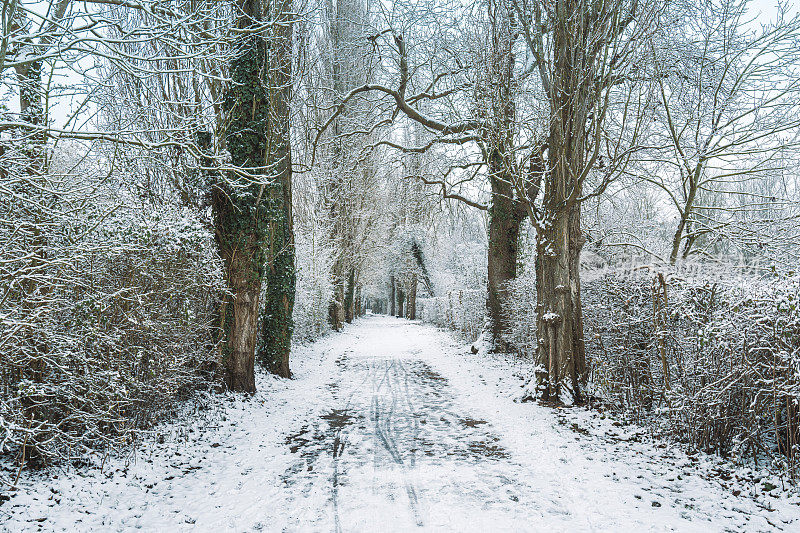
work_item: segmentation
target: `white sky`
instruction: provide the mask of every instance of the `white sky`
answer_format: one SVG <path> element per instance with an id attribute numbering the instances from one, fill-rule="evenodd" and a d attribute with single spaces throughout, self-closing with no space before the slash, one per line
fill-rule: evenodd
<path id="1" fill-rule="evenodd" d="M 778 0 L 751 0 L 751 9 L 754 14 L 758 14 L 756 21 L 762 23 L 768 22 L 774 18 L 777 12 L 779 4 Z M 71 110 L 76 104 L 74 97 L 70 97 L 71 102 L 54 102 L 50 109 L 50 117 L 53 122 L 53 126 L 57 128 L 63 126 Z M 0 99 L 5 101 L 11 110 L 18 110 L 18 103 L 15 95 L 17 87 L 7 86 L 0 89 Z M 77 85 L 80 81 L 80 74 L 74 71 L 67 71 L 60 69 L 60 83 L 68 83 L 73 79 Z M 790 16 L 798 13 L 800 1 L 794 0 L 783 0 L 779 2 L 789 7 Z M 45 1 L 33 5 L 46 5 Z M 13 96 L 7 91 L 13 91 Z M 83 100 L 79 96 L 78 100 Z"/>
<path id="2" fill-rule="evenodd" d="M 766 19 L 772 18 L 777 11 L 778 2 L 775 0 L 752 0 L 751 7 L 752 10 L 762 12 Z M 781 3 L 789 7 L 789 11 L 792 15 L 798 13 L 798 4 L 793 0 L 785 0 Z"/>

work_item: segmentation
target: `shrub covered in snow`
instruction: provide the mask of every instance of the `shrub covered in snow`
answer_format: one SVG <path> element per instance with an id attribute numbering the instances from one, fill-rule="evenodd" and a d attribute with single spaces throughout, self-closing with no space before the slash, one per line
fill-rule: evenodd
<path id="1" fill-rule="evenodd" d="M 107 207 L 89 207 L 78 202 L 70 211 L 61 206 L 50 211 L 30 212 L 30 216 L 51 217 L 49 224 L 37 224 L 38 233 L 25 234 L 25 216 L 13 211 L 0 218 L 0 242 L 7 246 L 3 256 L 3 285 L 0 291 L 0 385 L 0 454 L 15 454 L 19 460 L 43 462 L 80 456 L 90 449 L 105 449 L 132 440 L 135 430 L 146 426 L 174 405 L 172 401 L 203 382 L 203 370 L 214 371 L 217 299 L 223 287 L 220 265 L 209 233 L 189 211 L 171 208 L 144 214 L 119 211 L 109 216 Z"/>
<path id="2" fill-rule="evenodd" d="M 328 319 L 328 308 L 332 298 L 333 290 L 331 277 L 332 259 L 332 251 L 329 244 L 315 232 L 297 231 L 296 258 L 297 270 L 295 304 L 293 312 L 294 326 L 293 338 L 295 342 L 310 342 L 320 337 L 330 330 Z"/>
<path id="3" fill-rule="evenodd" d="M 506 303 L 506 311 L 512 318 L 509 329 L 505 334 L 506 339 L 515 350 L 521 354 L 532 358 L 537 348 L 536 321 L 536 280 L 534 268 L 526 268 L 517 278 L 510 283 L 509 290 L 510 297 Z"/>
<path id="4" fill-rule="evenodd" d="M 486 256 L 487 246 L 485 228 L 472 225 L 472 220 L 468 219 L 459 227 L 459 232 L 439 236 L 441 245 L 433 245 L 425 252 L 435 297 L 417 299 L 417 318 L 429 323 L 458 332 L 464 339 L 471 342 L 476 341 L 483 331 L 486 320 L 486 281 L 487 273 Z M 435 243 L 435 239 L 428 239 L 429 244 Z"/>
<path id="5" fill-rule="evenodd" d="M 800 447 L 800 314 L 798 307 L 798 276 L 738 276 L 729 271 L 704 266 L 698 269 L 664 267 L 608 273 L 584 285 L 585 334 L 594 392 L 612 400 L 639 420 L 651 422 L 662 434 L 671 435 L 694 448 L 737 458 L 771 459 L 772 465 L 794 475 Z"/>
<path id="6" fill-rule="evenodd" d="M 486 296 L 484 290 L 454 290 L 441 297 L 417 299 L 417 317 L 422 320 L 436 325 L 443 328 L 447 328 L 461 333 L 466 340 L 475 341 L 482 332 L 486 311 Z"/>
<path id="7" fill-rule="evenodd" d="M 614 269 L 599 265 L 585 275 L 582 287 L 584 326 L 592 394 L 611 402 L 637 422 L 649 424 L 657 433 L 686 443 L 689 447 L 741 460 L 752 459 L 784 473 L 796 475 L 800 446 L 800 275 L 779 275 L 737 274 L 735 269 L 691 262 L 680 267 L 645 265 Z M 460 332 L 473 339 L 480 333 L 484 320 L 484 291 L 454 291 L 443 297 L 420 300 L 421 319 Z M 507 338 L 518 354 L 534 357 L 536 349 L 536 290 L 533 269 L 526 269 L 509 287 L 511 296 L 506 307 L 512 318 Z"/>

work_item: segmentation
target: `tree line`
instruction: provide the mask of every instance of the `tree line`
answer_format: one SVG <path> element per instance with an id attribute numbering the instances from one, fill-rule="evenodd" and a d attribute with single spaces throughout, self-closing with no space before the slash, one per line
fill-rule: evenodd
<path id="1" fill-rule="evenodd" d="M 255 392 L 257 363 L 278 376 L 291 377 L 290 357 L 295 321 L 315 332 L 339 330 L 367 309 L 416 318 L 418 301 L 449 291 L 442 247 L 475 244 L 465 255 L 483 254 L 478 271 L 485 298 L 485 335 L 492 351 L 516 351 L 514 289 L 528 254 L 532 256 L 535 322 L 531 396 L 547 402 L 584 402 L 590 375 L 581 293 L 582 250 L 589 244 L 649 254 L 667 263 L 737 252 L 748 259 L 788 263 L 796 252 L 794 162 L 799 124 L 798 20 L 781 7 L 764 23 L 746 0 L 667 2 L 652 0 L 501 0 L 374 3 L 370 0 L 141 0 L 3 0 L 1 12 L 0 231 L 0 340 L 8 448 L 57 438 L 75 445 L 91 429 L 100 441 L 144 412 L 145 398 L 178 393 L 202 379 L 232 391 Z M 667 213 L 669 249 L 648 241 L 627 218 L 619 223 L 599 212 L 620 213 L 619 207 Z M 116 391 L 98 402 L 102 416 L 82 411 L 72 425 L 59 419 L 103 388 Z"/>

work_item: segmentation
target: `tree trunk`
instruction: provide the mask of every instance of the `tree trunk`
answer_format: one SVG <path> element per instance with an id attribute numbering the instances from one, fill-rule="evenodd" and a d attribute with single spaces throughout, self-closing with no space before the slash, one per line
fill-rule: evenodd
<path id="1" fill-rule="evenodd" d="M 20 128 L 14 141 L 19 146 L 24 157 L 24 167 L 18 170 L 25 176 L 27 182 L 23 188 L 15 192 L 25 197 L 27 201 L 23 203 L 19 220 L 23 234 L 27 233 L 30 255 L 20 283 L 22 291 L 22 307 L 25 314 L 34 315 L 47 305 L 52 285 L 44 280 L 48 277 L 47 261 L 48 237 L 45 229 L 54 221 L 49 210 L 59 197 L 48 193 L 49 185 L 43 179 L 47 164 L 46 133 L 35 128 L 46 123 L 47 114 L 43 104 L 42 68 L 44 62 L 39 58 L 16 67 L 19 91 L 20 122 L 27 124 L 32 128 Z M 44 381 L 49 365 L 47 336 L 40 331 L 32 330 L 30 334 L 28 359 L 26 367 L 19 375 L 38 384 Z M 42 398 L 40 393 L 22 395 L 20 400 L 26 417 L 31 425 L 38 425 L 40 419 L 47 419 L 48 415 L 39 408 Z M 38 459 L 39 436 L 30 441 L 31 448 L 28 459 Z M 23 447 L 22 466 L 26 463 Z M 20 323 L 26 322 L 24 316 Z"/>
<path id="2" fill-rule="evenodd" d="M 288 156 L 276 161 L 276 154 L 287 151 L 288 114 L 275 114 L 289 90 L 270 91 L 269 87 L 275 87 L 276 65 L 266 65 L 267 41 L 261 30 L 263 23 L 262 3 L 258 0 L 238 0 L 238 26 L 239 31 L 230 65 L 232 83 L 225 96 L 224 106 L 229 116 L 225 131 L 226 145 L 230 152 L 232 165 L 254 175 L 256 179 L 242 179 L 237 172 L 230 172 L 225 180 L 217 174 L 211 193 L 211 199 L 216 241 L 225 266 L 225 277 L 231 294 L 220 313 L 223 338 L 222 353 L 226 384 L 233 391 L 255 392 L 254 365 L 257 336 L 259 295 L 266 262 L 270 261 L 270 270 L 285 269 L 292 262 L 286 257 L 269 256 L 278 243 L 291 243 L 291 213 L 284 205 L 292 191 L 285 185 L 291 171 Z M 289 76 L 284 63 L 279 63 L 280 76 Z M 284 310 L 291 312 L 291 302 L 284 300 Z M 287 286 L 282 286 L 281 290 L 291 294 Z M 279 178 L 273 181 L 268 173 L 272 173 Z M 210 136 L 202 135 L 204 139 L 210 144 Z M 289 258 L 294 250 L 288 245 Z M 276 141 L 280 146 L 269 148 Z"/>
<path id="3" fill-rule="evenodd" d="M 683 234 L 687 221 L 687 217 L 682 213 L 679 222 L 673 237 L 672 246 L 670 256 L 670 264 L 674 265 L 676 263 L 679 253 L 680 249 L 680 245 L 683 238 Z"/>
<path id="4" fill-rule="evenodd" d="M 396 281 L 393 275 L 390 278 L 390 295 L 389 314 L 392 316 L 396 316 Z"/>
<path id="5" fill-rule="evenodd" d="M 685 178 L 686 201 L 682 211 L 680 213 L 680 219 L 673 238 L 672 247 L 670 255 L 670 264 L 675 264 L 677 260 L 680 250 L 680 246 L 686 228 L 689 223 L 697 194 L 698 188 L 705 164 L 705 158 L 701 157 L 690 174 Z M 691 247 L 690 241 L 687 241 L 687 246 L 684 253 L 684 257 L 686 257 Z"/>
<path id="6" fill-rule="evenodd" d="M 487 260 L 488 284 L 487 307 L 489 322 L 489 330 L 494 351 L 507 351 L 510 347 L 502 337 L 509 325 L 509 317 L 507 316 L 506 301 L 508 297 L 508 284 L 516 278 L 518 251 L 518 244 L 521 219 L 517 216 L 510 183 L 492 178 L 492 200 L 489 211 L 488 262 Z"/>
<path id="7" fill-rule="evenodd" d="M 294 242 L 292 212 L 292 182 L 290 124 L 290 102 L 292 82 L 292 27 L 293 10 L 291 0 L 270 0 L 267 5 L 268 17 L 272 22 L 267 69 L 267 89 L 269 97 L 267 171 L 271 181 L 267 186 L 267 200 L 269 204 L 268 261 L 265 278 L 266 292 L 262 330 L 262 341 L 259 357 L 262 364 L 271 372 L 282 377 L 291 377 L 289 362 L 293 324 L 292 314 L 294 305 L 296 277 L 294 259 Z"/>
<path id="8" fill-rule="evenodd" d="M 329 305 L 329 323 L 334 331 L 339 331 L 342 329 L 344 321 L 344 286 L 342 282 L 342 278 L 336 274 L 336 265 L 334 265 L 334 289 L 332 299 Z"/>
<path id="9" fill-rule="evenodd" d="M 413 273 L 412 277 L 411 284 L 409 292 L 409 296 L 408 315 L 411 320 L 416 320 L 416 299 L 418 286 L 418 282 L 417 275 Z"/>
<path id="10" fill-rule="evenodd" d="M 555 9 L 555 25 L 553 32 L 555 61 L 552 79 L 550 130 L 548 140 L 548 166 L 542 208 L 544 215 L 537 225 L 537 333 L 538 339 L 536 379 L 538 396 L 545 401 L 581 402 L 582 388 L 587 378 L 580 292 L 580 252 L 585 240 L 580 228 L 580 209 L 581 183 L 579 176 L 586 167 L 586 126 L 591 97 L 589 88 L 594 78 L 594 67 L 583 44 L 591 37 L 585 34 L 592 31 L 588 21 L 592 14 L 583 12 L 581 6 L 569 0 L 557 2 Z"/>
<path id="11" fill-rule="evenodd" d="M 516 106 L 514 96 L 514 66 L 512 18 L 505 3 L 489 3 L 492 33 L 491 59 L 488 73 L 489 83 L 487 96 L 491 104 L 491 116 L 492 125 L 488 132 L 487 163 L 492 194 L 489 209 L 489 225 L 487 269 L 487 299 L 488 325 L 492 350 L 505 352 L 512 348 L 503 337 L 510 324 L 506 306 L 509 282 L 516 278 L 519 232 L 523 217 L 514 198 L 513 177 L 516 168 L 513 150 Z"/>
<path id="12" fill-rule="evenodd" d="M 254 366 L 258 319 L 260 288 L 260 283 L 250 268 L 251 262 L 247 257 L 228 257 L 226 263 L 231 263 L 225 278 L 233 296 L 228 296 L 223 300 L 221 316 L 223 331 L 227 331 L 227 338 L 223 348 L 224 352 L 225 384 L 230 391 L 255 392 Z"/>
<path id="13" fill-rule="evenodd" d="M 537 233 L 537 254 L 536 265 L 538 360 L 537 380 L 540 396 L 544 401 L 559 401 L 562 392 L 567 392 L 575 402 L 581 400 L 581 386 L 586 382 L 586 370 L 582 312 L 580 298 L 579 255 L 583 242 L 579 221 L 580 213 L 579 206 L 575 206 L 570 214 L 558 213 L 552 223 L 547 225 Z"/>
<path id="14" fill-rule="evenodd" d="M 230 219 L 232 209 L 225 194 L 216 187 L 212 193 L 212 205 L 218 230 L 217 239 L 220 254 L 225 265 L 225 280 L 231 294 L 224 297 L 220 308 L 220 324 L 223 341 L 221 348 L 222 363 L 225 370 L 224 380 L 228 389 L 233 391 L 255 393 L 254 366 L 261 282 L 259 269 L 255 265 L 256 247 L 245 246 L 238 250 L 232 246 L 226 235 L 220 233 L 220 229 L 226 229 L 226 223 Z"/>
<path id="15" fill-rule="evenodd" d="M 42 71 L 43 62 L 40 58 L 16 67 L 19 89 L 20 121 L 33 126 L 42 126 L 46 120 L 46 113 L 43 103 Z M 33 129 L 20 132 L 25 138 L 27 161 L 26 173 L 37 179 L 41 174 L 45 165 L 45 154 L 46 136 L 45 132 Z"/>
<path id="16" fill-rule="evenodd" d="M 222 355 L 226 384 L 230 390 L 255 393 L 254 363 L 257 334 L 257 319 L 263 257 L 262 250 L 264 234 L 256 223 L 261 213 L 249 196 L 256 192 L 251 184 L 248 196 L 225 180 L 218 180 L 211 192 L 216 242 L 225 266 L 225 276 L 230 295 L 224 300 L 220 316 L 223 337 Z M 235 52 L 231 62 L 231 75 L 234 82 L 226 95 L 225 106 L 230 112 L 231 119 L 225 132 L 233 166 L 251 169 L 256 173 L 262 172 L 261 163 L 265 158 L 265 132 L 263 127 L 259 127 L 264 117 L 254 115 L 250 109 L 266 109 L 266 95 L 261 89 L 260 67 L 263 63 L 264 47 L 263 39 L 256 35 L 239 36 L 235 45 Z M 239 1 L 241 11 L 238 26 L 244 30 L 260 19 L 260 7 L 246 1 Z M 237 176 L 231 172 L 230 181 L 237 182 Z M 253 131 L 252 135 L 244 135 L 244 131 Z"/>
<path id="17" fill-rule="evenodd" d="M 397 294 L 397 314 L 396 316 L 400 318 L 404 318 L 404 309 L 405 293 L 401 286 L 399 284 L 396 292 Z"/>
<path id="18" fill-rule="evenodd" d="M 351 266 L 347 278 L 347 285 L 345 293 L 344 309 L 345 313 L 345 321 L 348 323 L 352 323 L 354 316 L 354 308 L 355 276 L 355 270 Z"/>
<path id="19" fill-rule="evenodd" d="M 30 125 L 30 129 L 20 128 L 19 132 L 20 138 L 14 140 L 23 147 L 24 165 L 23 171 L 29 181 L 29 185 L 23 193 L 30 199 L 25 209 L 29 218 L 26 230 L 31 236 L 31 253 L 29 271 L 38 273 L 47 261 L 47 239 L 42 229 L 51 218 L 48 214 L 48 208 L 52 205 L 54 197 L 46 193 L 50 186 L 42 182 L 42 177 L 46 169 L 46 135 L 44 131 L 38 131 L 35 127 L 45 124 L 47 115 L 43 102 L 42 70 L 43 62 L 40 58 L 16 67 L 19 91 L 20 122 Z M 28 297 L 24 301 L 31 306 L 31 311 L 40 304 L 33 300 L 40 298 L 43 287 L 37 276 L 24 276 L 22 282 L 23 291 Z M 46 358 L 40 358 L 42 365 Z"/>

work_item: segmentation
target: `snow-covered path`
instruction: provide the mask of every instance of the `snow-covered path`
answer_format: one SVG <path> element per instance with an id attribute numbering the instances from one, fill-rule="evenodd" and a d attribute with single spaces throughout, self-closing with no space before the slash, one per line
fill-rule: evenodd
<path id="1" fill-rule="evenodd" d="M 714 464 L 667 447 L 639 442 L 635 431 L 624 429 L 583 410 L 555 410 L 513 400 L 526 364 L 503 358 L 472 354 L 446 333 L 425 325 L 387 317 L 369 317 L 315 344 L 298 350 L 294 356 L 295 379 L 288 381 L 260 375 L 258 393 L 252 398 L 231 397 L 190 424 L 168 426 L 129 465 L 121 459 L 111 460 L 101 472 L 64 472 L 49 481 L 25 478 L 20 492 L 0 507 L 0 522 L 7 531 L 362 531 L 771 531 L 800 529 L 800 508 L 792 501 L 759 494 L 754 498 L 744 497 L 698 475 Z"/>
<path id="2" fill-rule="evenodd" d="M 485 531 L 497 528 L 518 530 L 525 525 L 520 499 L 522 493 L 530 503 L 531 491 L 518 464 L 501 444 L 491 425 L 462 404 L 453 386 L 426 361 L 427 337 L 396 322 L 387 327 L 368 329 L 362 325 L 360 343 L 337 357 L 338 377 L 328 385 L 333 391 L 332 408 L 302 427 L 289 438 L 290 445 L 300 458 L 289 482 L 303 494 L 329 493 L 330 504 L 316 502 L 319 515 L 310 522 L 324 524 L 330 513 L 336 531 L 371 531 L 378 523 L 390 529 L 408 530 L 418 526 L 433 528 L 470 527 Z"/>

